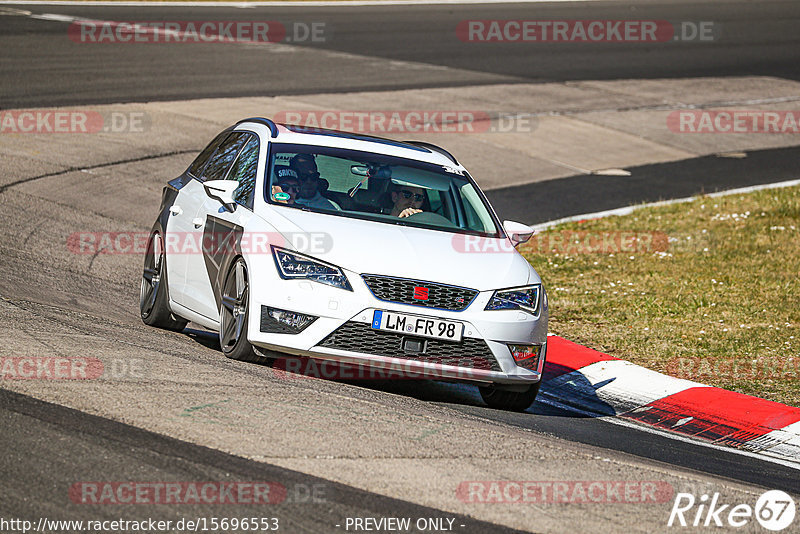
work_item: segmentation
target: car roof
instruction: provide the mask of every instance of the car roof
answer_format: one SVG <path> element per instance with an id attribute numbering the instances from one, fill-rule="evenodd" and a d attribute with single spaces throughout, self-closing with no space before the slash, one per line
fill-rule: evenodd
<path id="1" fill-rule="evenodd" d="M 311 145 L 341 148 L 389 155 L 453 167 L 465 170 L 452 154 L 440 147 L 429 143 L 418 141 L 401 141 L 363 134 L 318 128 L 314 128 L 276 123 L 269 119 L 261 117 L 254 117 L 239 121 L 233 128 L 247 127 L 254 130 L 261 130 L 262 134 L 282 143 Z"/>

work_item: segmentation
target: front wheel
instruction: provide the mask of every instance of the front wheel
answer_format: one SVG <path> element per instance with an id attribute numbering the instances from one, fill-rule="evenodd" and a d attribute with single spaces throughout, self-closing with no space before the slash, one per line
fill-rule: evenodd
<path id="1" fill-rule="evenodd" d="M 188 322 L 173 315 L 168 305 L 168 286 L 166 272 L 166 260 L 161 233 L 155 232 L 151 236 L 147 246 L 140 291 L 140 315 L 144 323 L 150 326 L 176 331 L 182 331 Z"/>
<path id="2" fill-rule="evenodd" d="M 491 386 L 478 387 L 482 398 L 487 405 L 492 408 L 510 411 L 525 411 L 533 404 L 541 386 L 541 380 L 522 391 L 514 391 L 506 390 Z"/>
<path id="3" fill-rule="evenodd" d="M 219 335 L 221 348 L 226 357 L 236 360 L 251 362 L 259 362 L 264 361 L 254 351 L 247 338 L 247 328 L 249 313 L 248 309 L 249 301 L 249 287 L 247 269 L 244 259 L 240 257 L 235 261 L 226 278 L 221 299 L 220 316 L 220 331 Z"/>

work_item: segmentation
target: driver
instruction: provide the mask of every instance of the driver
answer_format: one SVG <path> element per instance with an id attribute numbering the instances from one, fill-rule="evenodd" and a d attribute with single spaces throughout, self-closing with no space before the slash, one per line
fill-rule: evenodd
<path id="1" fill-rule="evenodd" d="M 419 187 L 404 185 L 395 187 L 391 194 L 393 205 L 390 215 L 398 217 L 404 218 L 414 214 L 423 212 L 422 207 L 427 197 L 424 189 Z"/>

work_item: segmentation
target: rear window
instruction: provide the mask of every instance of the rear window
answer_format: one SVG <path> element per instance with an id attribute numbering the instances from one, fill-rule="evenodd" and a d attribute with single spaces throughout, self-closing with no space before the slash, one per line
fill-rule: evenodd
<path id="1" fill-rule="evenodd" d="M 220 180 L 224 179 L 227 172 L 237 157 L 249 136 L 248 132 L 231 132 L 225 140 L 220 144 L 203 171 L 201 179 L 203 181 Z"/>
<path id="2" fill-rule="evenodd" d="M 226 139 L 230 132 L 226 131 L 219 134 L 197 157 L 192 163 L 187 171 L 193 176 L 199 178 L 209 159 L 223 141 Z"/>

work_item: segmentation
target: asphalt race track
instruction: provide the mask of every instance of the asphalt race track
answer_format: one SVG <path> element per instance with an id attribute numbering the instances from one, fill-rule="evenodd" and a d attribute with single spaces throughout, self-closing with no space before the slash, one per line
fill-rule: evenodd
<path id="1" fill-rule="evenodd" d="M 788 0 L 749 2 L 634 2 L 632 7 L 614 2 L 551 4 L 500 4 L 455 6 L 311 8 L 267 7 L 239 8 L 4 6 L 39 13 L 62 14 L 101 20 L 276 20 L 291 28 L 294 23 L 325 23 L 328 33 L 325 42 L 299 42 L 290 53 L 266 54 L 257 46 L 221 46 L 191 43 L 181 47 L 155 43 L 143 47 L 122 43 L 110 45 L 64 42 L 65 22 L 18 16 L 0 16 L 0 45 L 4 51 L 0 100 L 4 108 L 34 106 L 236 96 L 291 94 L 453 86 L 510 82 L 664 78 L 757 75 L 799 80 L 797 19 L 800 15 L 800 5 Z M 675 21 L 713 21 L 720 26 L 723 38 L 711 44 L 694 42 L 610 44 L 600 47 L 579 43 L 542 44 L 533 48 L 511 43 L 462 43 L 453 30 L 462 19 L 620 19 L 633 17 L 641 19 Z"/>
<path id="2" fill-rule="evenodd" d="M 10 157 L 0 134 L 0 199 L 5 219 L 0 228 L 0 344 L 3 356 L 77 356 L 102 361 L 108 373 L 96 380 L 62 381 L 8 380 L 0 387 L 0 518 L 101 520 L 276 516 L 283 532 L 344 532 L 347 517 L 451 518 L 456 532 L 665 531 L 675 493 L 721 494 L 726 503 L 752 503 L 768 488 L 800 495 L 800 477 L 795 467 L 583 416 L 539 402 L 523 415 L 487 409 L 471 387 L 432 382 L 338 381 L 287 377 L 268 366 L 229 361 L 222 355 L 214 334 L 193 327 L 176 334 L 144 327 L 138 315 L 140 255 L 74 254 L 64 243 L 76 231 L 148 230 L 156 213 L 162 184 L 179 173 L 208 139 L 175 130 L 156 135 L 189 137 L 185 148 L 79 168 L 61 169 L 63 154 L 31 140 L 29 163 Z M 791 1 L 731 2 L 643 1 L 631 6 L 617 2 L 446 6 L 195 8 L 0 5 L 0 109 L 267 96 L 595 80 L 745 76 L 765 76 L 800 81 L 800 4 Z M 752 151 L 746 160 L 702 157 L 635 167 L 636 181 L 607 176 L 603 188 L 583 175 L 491 189 L 488 193 L 501 215 L 532 223 L 641 202 L 798 178 L 797 147 Z M 324 43 L 282 44 L 281 53 L 265 54 L 259 46 L 82 44 L 64 38 L 68 21 L 31 17 L 25 12 L 107 20 L 262 20 L 324 22 L 331 38 Z M 462 19 L 627 19 L 633 11 L 641 19 L 718 22 L 725 38 L 714 44 L 612 45 L 602 48 L 576 44 L 532 48 L 498 43 L 461 43 L 452 30 Z M 287 490 L 283 501 L 258 508 L 247 504 L 83 504 L 68 491 L 77 483 L 100 482 L 273 481 Z M 671 488 L 670 496 L 655 503 L 498 504 L 470 502 L 456 494 L 461 482 L 489 480 L 568 481 L 657 481 Z M 527 198 L 550 197 L 547 209 L 528 217 Z"/>
<path id="3" fill-rule="evenodd" d="M 563 218 L 615 209 L 624 206 L 690 197 L 714 192 L 793 180 L 797 178 L 798 159 L 800 152 L 797 146 L 749 152 L 748 157 L 742 160 L 727 159 L 709 156 L 668 163 L 646 165 L 629 169 L 634 177 L 604 177 L 601 183 L 593 176 L 580 175 L 534 183 L 488 190 L 487 196 L 502 218 L 523 221 L 528 224 L 536 224 Z M 532 213 L 527 198 L 558 198 L 558 203 L 544 205 Z M 585 195 L 572 195 L 573 191 L 585 191 Z M 770 173 L 762 172 L 768 168 Z"/>

